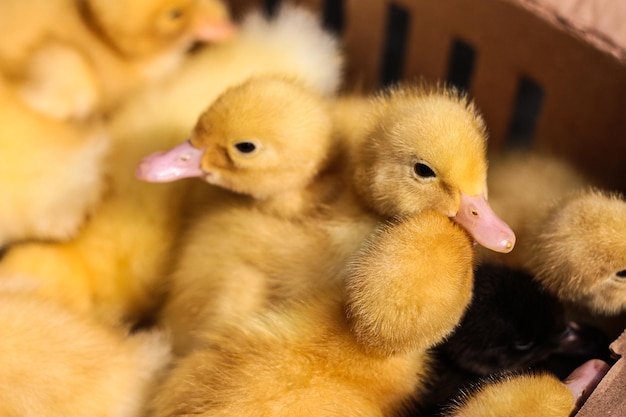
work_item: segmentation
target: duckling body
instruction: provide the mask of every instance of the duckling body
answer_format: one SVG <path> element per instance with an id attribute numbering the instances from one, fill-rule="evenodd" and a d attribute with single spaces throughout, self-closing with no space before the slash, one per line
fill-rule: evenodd
<path id="1" fill-rule="evenodd" d="M 108 138 L 100 122 L 88 121 L 72 125 L 63 123 L 35 112 L 23 104 L 12 87 L 0 78 L 0 146 L 2 150 L 0 173 L 0 191 L 3 196 L 0 206 L 0 247 L 20 241 L 34 239 L 67 240 L 78 233 L 80 227 L 101 199 L 105 185 L 105 161 L 109 148 Z"/>
<path id="2" fill-rule="evenodd" d="M 154 416 L 196 414 L 205 416 L 235 413 L 247 415 L 275 416 L 314 413 L 321 415 L 384 415 L 400 409 L 411 392 L 422 384 L 427 362 L 426 348 L 450 331 L 461 314 L 471 294 L 471 241 L 462 229 L 440 214 L 429 212 L 379 230 L 354 259 L 347 273 L 353 287 L 363 287 L 368 280 L 381 281 L 376 266 L 403 259 L 409 252 L 414 255 L 415 263 L 396 262 L 406 267 L 393 270 L 386 277 L 388 292 L 379 297 L 395 294 L 394 305 L 408 314 L 399 322 L 393 319 L 384 337 L 362 338 L 363 331 L 354 331 L 364 325 L 356 316 L 362 317 L 356 302 L 346 305 L 342 279 L 332 279 L 276 310 L 263 312 L 244 321 L 236 321 L 207 332 L 204 347 L 183 358 L 162 385 L 154 400 Z M 361 300 L 365 302 L 375 292 L 363 292 Z M 405 243 L 401 252 L 394 243 L 399 241 Z M 352 313 L 346 318 L 346 307 Z M 434 246 L 442 249 L 429 252 Z M 424 291 L 433 297 L 423 297 Z"/>
<path id="3" fill-rule="evenodd" d="M 0 413 L 5 416 L 76 416 L 113 415 L 123 417 L 141 416 L 146 402 L 159 374 L 169 362 L 169 349 L 165 337 L 158 333 L 145 333 L 128 336 L 120 329 L 112 329 L 102 326 L 90 318 L 75 314 L 51 301 L 32 294 L 27 290 L 7 289 L 4 282 L 0 296 L 0 354 Z M 28 285 L 28 280 L 24 277 L 11 283 L 18 285 Z"/>
<path id="4" fill-rule="evenodd" d="M 323 211 L 337 198 L 342 188 L 341 177 L 332 170 L 339 151 L 334 141 L 327 100 L 298 81 L 277 77 L 255 77 L 224 92 L 200 117 L 188 142 L 164 153 L 159 153 L 145 158 L 137 171 L 140 178 L 156 181 L 169 181 L 188 176 L 199 176 L 212 186 L 223 188 L 214 202 L 191 221 L 192 225 L 181 241 L 181 253 L 171 277 L 171 291 L 162 318 L 172 335 L 176 352 L 181 354 L 192 349 L 199 330 L 284 300 L 321 275 L 317 267 L 307 274 L 303 265 L 322 264 L 327 256 L 324 244 L 319 250 L 315 249 L 320 240 L 330 243 L 331 237 L 312 220 L 323 221 Z M 299 284 L 280 284 L 286 275 L 298 277 Z"/>

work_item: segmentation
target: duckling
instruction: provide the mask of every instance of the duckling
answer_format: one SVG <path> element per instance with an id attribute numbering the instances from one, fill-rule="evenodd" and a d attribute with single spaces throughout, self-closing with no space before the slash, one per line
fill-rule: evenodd
<path id="1" fill-rule="evenodd" d="M 380 283 L 392 314 L 402 312 L 386 326 L 386 320 L 376 321 L 377 314 L 370 315 L 372 326 L 389 336 L 390 344 L 380 347 L 354 328 L 355 315 L 359 315 L 356 301 L 347 305 L 342 278 L 329 279 L 278 309 L 264 310 L 243 320 L 225 323 L 203 334 L 205 346 L 182 358 L 168 375 L 154 397 L 152 416 L 179 416 L 193 414 L 205 416 L 230 414 L 268 416 L 307 415 L 388 415 L 400 409 L 412 393 L 422 387 L 428 372 L 428 348 L 451 332 L 470 299 L 472 283 L 472 243 L 465 231 L 442 214 L 427 211 L 397 223 L 385 225 L 372 235 L 351 261 L 345 273 L 353 292 L 370 280 Z M 375 293 L 367 291 L 359 295 L 364 304 Z M 376 311 L 386 317 L 386 311 Z"/>
<path id="2" fill-rule="evenodd" d="M 445 341 L 434 348 L 434 370 L 429 383 L 431 390 L 428 395 L 421 396 L 415 416 L 439 415 L 442 408 L 461 391 L 474 385 L 482 379 L 503 373 L 523 371 L 531 367 L 535 369 L 546 369 L 563 378 L 577 366 L 590 359 L 602 357 L 608 361 L 608 338 L 597 330 L 566 321 L 563 308 L 555 296 L 549 293 L 526 271 L 495 264 L 480 264 L 474 270 L 474 289 L 472 300 L 459 325 Z M 568 358 L 567 371 L 563 374 L 549 365 L 548 358 Z"/>
<path id="3" fill-rule="evenodd" d="M 545 220 L 541 221 L 538 234 L 534 237 L 532 250 L 527 261 L 529 266 L 543 286 L 563 300 L 585 308 L 596 314 L 613 315 L 626 312 L 625 282 L 626 274 L 626 202 L 621 195 L 597 189 L 592 189 L 579 192 L 561 200 L 549 209 Z"/>
<path id="4" fill-rule="evenodd" d="M 253 75 L 274 74 L 297 78 L 310 87 L 329 95 L 340 81 L 341 57 L 336 38 L 324 31 L 316 16 L 301 8 L 285 7 L 283 12 L 271 20 L 264 20 L 256 14 L 242 24 L 241 34 L 232 41 L 199 51 L 186 61 L 174 77 L 144 90 L 125 101 L 112 116 L 108 126 L 111 150 L 106 165 L 111 170 L 104 198 L 86 222 L 78 235 L 68 242 L 30 242 L 12 247 L 0 261 L 0 280 L 17 275 L 27 274 L 40 282 L 37 291 L 78 312 L 90 314 L 107 323 L 150 321 L 163 300 L 163 279 L 177 250 L 178 236 L 185 226 L 183 213 L 210 198 L 218 189 L 203 183 L 201 202 L 197 203 L 194 189 L 189 182 L 181 181 L 168 184 L 149 184 L 137 180 L 133 174 L 141 158 L 158 150 L 172 147 L 189 134 L 197 119 L 207 106 L 230 86 L 241 83 Z M 323 71 L 310 69 L 310 59 L 327 64 Z"/>
<path id="5" fill-rule="evenodd" d="M 124 331 L 103 326 L 90 318 L 65 309 L 54 302 L 34 295 L 28 288 L 37 284 L 24 276 L 9 283 L 3 281 L 0 293 L 0 413 L 4 416 L 74 416 L 113 415 L 123 417 L 133 417 L 141 415 L 157 378 L 169 362 L 170 356 L 166 336 L 156 331 L 126 335 Z"/>
<path id="6" fill-rule="evenodd" d="M 224 92 L 199 118 L 189 141 L 166 152 L 152 155 L 144 159 L 137 171 L 139 178 L 155 181 L 171 181 L 188 176 L 200 177 L 210 184 L 228 191 L 217 195 L 210 193 L 216 200 L 192 220 L 192 227 L 181 239 L 181 250 L 172 275 L 170 295 L 162 314 L 163 323 L 171 332 L 175 353 L 184 354 L 195 346 L 195 332 L 233 315 L 240 315 L 293 296 L 292 287 L 299 290 L 307 281 L 316 282 L 324 259 L 331 257 L 324 248 L 316 251 L 316 242 L 331 239 L 318 224 L 323 218 L 319 216 L 338 197 L 342 187 L 339 174 L 333 167 L 341 153 L 332 133 L 331 116 L 328 100 L 296 80 L 282 77 L 265 76 L 252 78 Z M 296 272 L 312 260 L 319 259 L 316 266 L 305 280 Z M 298 276 L 299 284 L 281 284 L 284 276 Z"/>
<path id="7" fill-rule="evenodd" d="M 216 41 L 231 37 L 235 31 L 225 4 L 220 0 L 146 0 L 125 5 L 99 0 L 51 0 L 42 11 L 40 1 L 17 1 L 9 0 L 0 5 L 0 24 L 5 30 L 6 35 L 0 43 L 0 58 L 5 74 L 16 81 L 25 101 L 35 109 L 42 111 L 50 116 L 74 118 L 86 112 L 109 111 L 128 95 L 146 83 L 161 80 L 179 66 L 189 47 L 196 41 Z M 73 49 L 75 53 L 73 60 L 80 62 L 68 68 L 65 74 L 48 73 L 48 67 L 54 65 L 57 54 L 53 52 L 60 45 Z M 31 14 L 32 9 L 38 10 L 37 17 Z M 85 109 L 87 97 L 92 100 Z M 22 18 L 26 14 L 30 14 L 28 19 Z"/>
<path id="8" fill-rule="evenodd" d="M 321 95 L 295 80 L 268 76 L 252 78 L 242 84 L 228 89 L 201 115 L 188 141 L 167 152 L 152 155 L 144 159 L 137 171 L 137 176 L 142 179 L 155 182 L 170 181 L 186 177 L 200 177 L 209 183 L 237 193 L 250 196 L 261 204 L 279 215 L 287 215 L 291 212 L 300 212 L 306 204 L 307 194 L 312 194 L 311 186 L 318 188 L 324 185 L 320 180 L 313 184 L 314 179 L 334 157 L 331 152 L 339 153 L 333 139 L 329 106 Z"/>
<path id="9" fill-rule="evenodd" d="M 105 186 L 105 162 L 109 149 L 108 137 L 102 124 L 97 119 L 74 124 L 67 124 L 35 112 L 20 101 L 14 89 L 0 77 L 0 147 L 2 151 L 0 174 L 0 192 L 3 196 L 0 206 L 0 247 L 21 241 L 35 239 L 66 240 L 75 236 L 86 219 L 94 210 L 103 195 Z"/>
<path id="10" fill-rule="evenodd" d="M 467 229 L 480 244 L 498 252 L 510 252 L 515 244 L 515 235 L 507 225 L 499 219 L 487 202 L 486 163 L 485 152 L 487 138 L 485 125 L 475 106 L 470 100 L 453 89 L 423 84 L 399 86 L 385 91 L 371 102 L 369 111 L 359 118 L 350 110 L 355 97 L 349 97 L 350 106 L 338 106 L 337 118 L 340 130 L 348 142 L 355 160 L 352 167 L 354 188 L 363 205 L 384 218 L 402 216 L 427 208 L 439 211 L 453 218 Z M 342 127 L 342 119 L 347 121 Z M 355 126 L 360 120 L 361 126 Z"/>
<path id="11" fill-rule="evenodd" d="M 527 268 L 526 261 L 531 250 L 533 236 L 537 233 L 535 229 L 547 212 L 551 205 L 577 191 L 587 188 L 591 185 L 590 180 L 584 176 L 567 161 L 555 155 L 530 151 L 507 151 L 489 155 L 488 184 L 491 204 L 496 212 L 501 214 L 504 221 L 515 231 L 517 238 L 516 248 L 505 256 L 492 251 L 488 251 L 478 248 L 478 255 L 482 261 L 503 263 L 516 268 Z"/>

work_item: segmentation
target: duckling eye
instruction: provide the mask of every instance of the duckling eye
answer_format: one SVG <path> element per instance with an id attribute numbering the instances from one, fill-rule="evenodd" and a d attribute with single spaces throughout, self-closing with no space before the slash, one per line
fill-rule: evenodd
<path id="1" fill-rule="evenodd" d="M 251 142 L 240 142 L 234 145 L 236 149 L 240 152 L 245 154 L 249 154 L 255 151 L 257 148 L 255 144 Z"/>
<path id="2" fill-rule="evenodd" d="M 514 343 L 514 348 L 519 351 L 525 351 L 529 350 L 534 346 L 534 342 L 532 341 L 525 341 L 521 340 Z"/>
<path id="3" fill-rule="evenodd" d="M 626 269 L 619 271 L 616 274 L 617 277 L 622 279 L 626 279 Z"/>
<path id="4" fill-rule="evenodd" d="M 426 178 L 432 178 L 436 177 L 436 175 L 434 171 L 427 165 L 419 162 L 414 165 L 414 171 L 419 177 Z"/>
<path id="5" fill-rule="evenodd" d="M 182 9 L 178 8 L 172 8 L 174 9 L 170 9 L 167 13 L 168 18 L 169 18 L 172 20 L 176 20 L 182 17 L 184 13 Z"/>

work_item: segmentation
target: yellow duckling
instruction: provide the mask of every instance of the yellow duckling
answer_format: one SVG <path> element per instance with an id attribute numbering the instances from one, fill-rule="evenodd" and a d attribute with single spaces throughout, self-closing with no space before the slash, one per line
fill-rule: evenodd
<path id="1" fill-rule="evenodd" d="M 0 6 L 0 24 L 6 34 L 0 42 L 0 60 L 3 64 L 3 71 L 18 84 L 23 98 L 31 107 L 53 117 L 72 118 L 83 116 L 97 110 L 109 111 L 131 92 L 148 82 L 161 80 L 179 66 L 190 46 L 197 41 L 217 41 L 229 38 L 235 33 L 226 5 L 220 0 L 142 0 L 126 4 L 97 0 L 53 0 L 42 3 L 37 0 L 6 0 Z M 65 73 L 50 71 L 59 55 L 58 48 L 71 49 L 74 53 L 72 60 L 79 62 L 68 67 Z"/>
<path id="2" fill-rule="evenodd" d="M 515 249 L 505 256 L 495 252 L 479 249 L 479 257 L 484 261 L 503 263 L 513 267 L 525 267 L 531 249 L 533 236 L 537 233 L 537 228 L 550 206 L 569 195 L 590 185 L 589 180 L 565 160 L 556 156 L 535 152 L 509 151 L 490 155 L 488 182 L 490 202 L 496 212 L 501 214 L 502 218 L 516 232 L 517 240 Z"/>
<path id="3" fill-rule="evenodd" d="M 204 192 L 214 200 L 202 208 L 201 213 L 191 218 L 188 232 L 180 240 L 181 251 L 170 280 L 170 295 L 162 315 L 163 324 L 171 331 L 175 352 L 182 355 L 194 348 L 197 330 L 210 327 L 231 317 L 266 307 L 270 299 L 275 301 L 288 299 L 308 281 L 314 282 L 327 255 L 324 247 L 317 249 L 316 242 L 331 239 L 319 225 L 321 214 L 337 197 L 342 187 L 341 176 L 332 169 L 341 154 L 332 134 L 331 114 L 328 99 L 293 79 L 266 76 L 253 78 L 224 92 L 200 117 L 188 141 L 168 151 L 152 155 L 144 159 L 137 172 L 139 178 L 158 182 L 175 180 L 186 177 L 200 177 L 210 184 L 229 191 L 218 191 L 209 186 Z M 320 259 L 311 274 L 299 273 L 303 264 L 310 264 L 312 259 Z M 300 284 L 281 285 L 284 276 L 297 276 Z"/>
<path id="4" fill-rule="evenodd" d="M 528 265 L 542 285 L 562 300 L 585 308 L 597 314 L 612 315 L 626 312 L 626 202 L 621 195 L 598 190 L 586 190 L 572 195 L 559 201 L 548 210 L 548 214 L 540 224 L 537 235 L 533 237 L 533 245 L 528 260 Z"/>
<path id="5" fill-rule="evenodd" d="M 499 219 L 487 202 L 487 162 L 485 156 L 487 136 L 485 125 L 477 109 L 469 99 L 453 89 L 422 84 L 392 88 L 380 94 L 366 106 L 349 96 L 347 105 L 338 105 L 336 118 L 339 132 L 346 140 L 353 156 L 353 180 L 355 192 L 364 206 L 384 218 L 397 217 L 427 209 L 435 210 L 455 219 L 482 245 L 497 252 L 511 252 L 515 243 L 515 235 L 507 225 Z M 354 109 L 362 115 L 355 116 Z"/>
<path id="6" fill-rule="evenodd" d="M 411 394 L 422 386 L 428 372 L 428 348 L 440 340 L 454 328 L 471 296 L 472 278 L 472 244 L 465 232 L 443 215 L 429 211 L 383 228 L 370 239 L 351 262 L 347 274 L 352 295 L 347 319 L 342 279 L 330 279 L 279 309 L 262 312 L 255 316 L 219 326 L 204 334 L 204 347 L 181 359 L 154 396 L 152 417 L 193 415 L 202 416 L 229 415 L 281 416 L 314 414 L 324 416 L 347 415 L 389 415 L 400 410 Z M 372 320 L 364 323 L 362 311 L 380 303 L 369 303 L 368 296 L 379 297 L 373 291 L 359 292 L 371 285 L 384 288 L 385 307 L 383 311 L 370 311 Z M 367 331 L 374 339 L 362 338 Z"/>

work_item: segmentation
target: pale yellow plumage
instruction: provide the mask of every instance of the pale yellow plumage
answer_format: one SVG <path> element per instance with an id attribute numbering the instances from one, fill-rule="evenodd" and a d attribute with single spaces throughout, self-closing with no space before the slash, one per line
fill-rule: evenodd
<path id="1" fill-rule="evenodd" d="M 221 40 L 231 36 L 235 31 L 226 7 L 221 0 L 141 0 L 126 4 L 97 0 L 52 0 L 44 2 L 37 0 L 6 0 L 0 6 L 0 22 L 5 34 L 0 42 L 0 61 L 3 65 L 3 73 L 17 85 L 23 99 L 35 109 L 51 116 L 63 118 L 76 118 L 103 110 L 110 111 L 122 100 L 146 83 L 161 80 L 179 66 L 190 46 L 197 40 Z M 73 56 L 66 59 L 65 72 L 49 71 L 57 63 L 59 47 L 71 51 Z"/>
<path id="2" fill-rule="evenodd" d="M 163 281 L 171 255 L 176 254 L 177 234 L 182 228 L 180 211 L 192 210 L 199 200 L 206 204 L 212 194 L 204 195 L 211 188 L 201 182 L 194 196 L 186 197 L 190 181 L 168 184 L 147 184 L 136 179 L 133 174 L 141 158 L 157 150 L 169 148 L 187 137 L 200 113 L 229 86 L 237 84 L 256 74 L 280 74 L 301 79 L 306 84 L 327 94 L 339 85 L 341 60 L 335 39 L 323 30 L 312 14 L 297 8 L 286 8 L 275 20 L 268 21 L 257 15 L 251 16 L 243 26 L 241 36 L 232 42 L 204 50 L 190 58 L 174 77 L 135 96 L 119 109 L 111 122 L 112 150 L 109 167 L 111 174 L 105 199 L 75 239 L 66 243 L 32 243 L 13 247 L 0 262 L 0 277 L 27 274 L 36 278 L 43 284 L 39 291 L 87 314 L 93 313 L 107 322 L 136 321 L 151 317 L 161 300 Z M 311 59 L 327 63 L 323 71 L 309 66 Z"/>
<path id="3" fill-rule="evenodd" d="M 7 416 L 36 417 L 41 416 L 60 417 L 105 416 L 132 417 L 143 415 L 145 404 L 159 376 L 169 362 L 169 347 L 165 335 L 154 332 L 128 336 L 124 330 L 105 327 L 93 320 L 65 309 L 52 300 L 47 300 L 33 293 L 26 287 L 31 284 L 26 276 L 9 283 L 3 281 L 0 299 L 0 415 Z"/>

